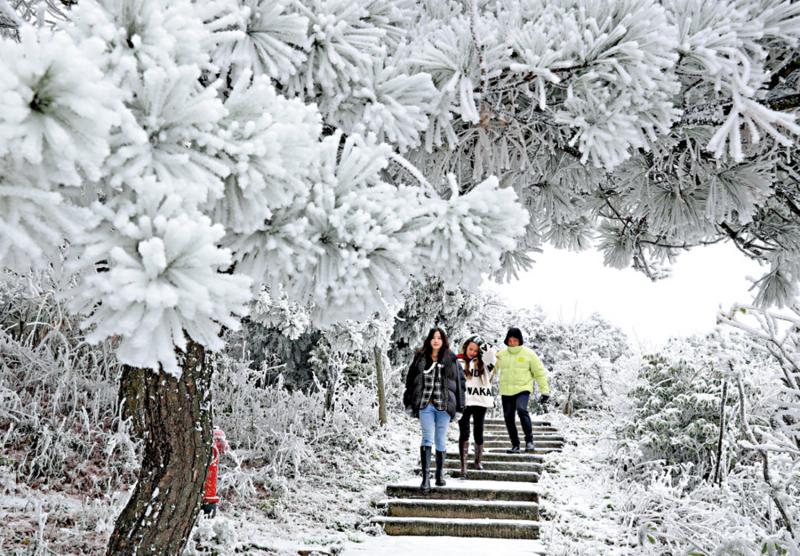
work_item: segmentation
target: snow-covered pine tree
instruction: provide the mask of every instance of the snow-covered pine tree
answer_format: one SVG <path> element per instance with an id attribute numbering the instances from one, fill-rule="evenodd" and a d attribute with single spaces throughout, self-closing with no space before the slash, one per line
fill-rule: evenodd
<path id="1" fill-rule="evenodd" d="M 267 73 L 285 90 L 319 104 L 325 125 L 348 133 L 368 131 L 389 139 L 438 187 L 447 188 L 445 176 L 453 172 L 465 192 L 493 174 L 518 193 L 531 210 L 525 241 L 504 257 L 507 272 L 530 262 L 525 253 L 548 241 L 562 248 L 585 249 L 595 236 L 609 266 L 637 268 L 655 280 L 669 270 L 664 266 L 686 248 L 728 240 L 746 254 L 770 267 L 758 284 L 758 304 L 787 304 L 796 293 L 800 272 L 800 199 L 796 193 L 798 125 L 794 114 L 800 103 L 800 67 L 796 49 L 800 35 L 800 4 L 786 0 L 666 0 L 555 0 L 450 0 L 417 2 L 306 0 L 294 3 L 252 2 L 249 19 L 238 24 L 248 35 L 233 52 L 253 51 L 252 71 Z M 389 171 L 404 172 L 394 164 Z"/>
<path id="2" fill-rule="evenodd" d="M 771 266 L 759 284 L 758 303 L 787 303 L 795 294 L 800 271 L 795 110 L 800 102 L 796 45 L 800 36 L 800 5 L 791 1 L 612 0 L 400 1 L 301 0 L 297 2 L 210 0 L 201 2 L 83 1 L 69 11 L 46 4 L 0 1 L 4 41 L 0 44 L 0 259 L 4 266 L 46 265 L 67 242 L 80 285 L 72 293 L 74 310 L 84 312 L 91 339 L 118 337 L 123 358 L 140 367 L 160 368 L 167 381 L 187 378 L 185 354 L 220 347 L 219 328 L 236 326 L 257 283 L 281 284 L 291 296 L 308 305 L 321 323 L 351 318 L 399 300 L 405 282 L 428 267 L 455 280 L 476 281 L 481 272 L 510 272 L 528 261 L 524 253 L 547 239 L 562 247 L 584 248 L 596 231 L 609 265 L 632 265 L 656 278 L 660 263 L 693 246 L 729 239 L 748 255 Z M 514 190 L 530 208 L 531 219 L 515 204 Z M 181 527 L 166 528 L 180 538 Z"/>
<path id="3" fill-rule="evenodd" d="M 211 424 L 207 351 L 222 348 L 221 330 L 238 328 L 254 289 L 263 284 L 282 288 L 293 301 L 308 305 L 317 327 L 387 312 L 413 277 L 457 270 L 459 279 L 478 283 L 481 272 L 499 270 L 503 253 L 513 248 L 528 219 L 515 194 L 490 176 L 472 191 L 442 198 L 427 185 L 401 183 L 386 171 L 394 149 L 376 137 L 397 141 L 398 150 L 406 139 L 393 131 L 325 135 L 317 107 L 279 95 L 263 68 L 291 68 L 292 55 L 278 45 L 275 60 L 256 64 L 255 48 L 239 48 L 247 35 L 236 26 L 266 8 L 259 3 L 128 0 L 82 0 L 55 26 L 45 5 L 31 11 L 23 1 L 15 12 L 3 1 L 1 13 L 17 13 L 15 30 L 0 45 L 0 246 L 0 264 L 23 271 L 65 258 L 77 286 L 65 294 L 73 311 L 83 315 L 89 342 L 115 338 L 118 358 L 125 365 L 120 392 L 140 414 L 145 453 L 138 483 L 116 524 L 108 553 L 180 553 L 196 516 L 210 448 Z M 297 91 L 320 76 L 330 92 L 371 67 L 371 58 L 362 52 L 334 73 L 326 61 L 297 76 Z M 357 25 L 349 36 L 377 46 L 393 25 L 387 23 L 376 32 Z M 291 30 L 309 14 L 269 20 L 283 39 L 294 40 Z M 399 117 L 415 109 L 399 107 Z M 354 53 L 345 48 L 341 60 Z"/>

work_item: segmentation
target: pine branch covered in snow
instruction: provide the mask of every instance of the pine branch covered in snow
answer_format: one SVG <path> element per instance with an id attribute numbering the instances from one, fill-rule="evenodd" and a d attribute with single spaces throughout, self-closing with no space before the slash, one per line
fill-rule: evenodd
<path id="1" fill-rule="evenodd" d="M 77 280 L 70 307 L 84 315 L 91 342 L 118 337 L 121 362 L 177 373 L 177 354 L 190 338 L 210 349 L 219 349 L 221 328 L 236 329 L 254 287 L 263 283 L 308 307 L 317 327 L 391 312 L 413 276 L 424 273 L 422 260 L 440 237 L 454 268 L 475 282 L 482 270 L 495 270 L 503 253 L 514 248 L 524 224 L 508 230 L 499 222 L 509 210 L 521 222 L 512 193 L 486 188 L 480 218 L 451 223 L 451 232 L 435 228 L 444 211 L 463 216 L 467 205 L 426 197 L 418 185 L 388 182 L 387 163 L 394 146 L 402 151 L 419 145 L 436 93 L 429 76 L 404 73 L 386 56 L 400 46 L 416 12 L 413 3 L 375 0 L 359 6 L 342 0 L 320 0 L 312 5 L 222 1 L 162 3 L 127 0 L 120 2 L 86 0 L 71 12 L 72 20 L 53 29 L 22 27 L 19 42 L 4 39 L 4 101 L 7 105 L 0 120 L 0 166 L 4 169 L 0 195 L 0 225 L 9 231 L 0 243 L 3 264 L 24 267 L 26 251 L 39 265 L 67 244 Z M 322 117 L 333 117 L 340 106 L 350 106 L 337 122 L 351 135 L 322 137 Z M 441 258 L 430 272 L 450 272 Z M 305 98 L 287 100 L 277 90 Z M 322 113 L 304 101 L 318 100 Z M 479 244 L 473 255 L 467 242 Z"/>

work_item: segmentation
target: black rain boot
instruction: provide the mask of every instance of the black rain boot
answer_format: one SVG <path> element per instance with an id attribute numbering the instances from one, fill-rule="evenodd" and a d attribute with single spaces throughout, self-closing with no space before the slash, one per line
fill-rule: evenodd
<path id="1" fill-rule="evenodd" d="M 445 486 L 446 482 L 443 477 L 443 472 L 444 460 L 445 452 L 436 450 L 436 460 L 435 483 L 436 486 Z"/>
<path id="2" fill-rule="evenodd" d="M 431 446 L 422 446 L 420 449 L 420 455 L 422 475 L 422 482 L 420 486 L 423 494 L 430 493 L 431 490 L 429 473 L 430 469 Z"/>
<path id="3" fill-rule="evenodd" d="M 483 444 L 475 444 L 475 459 L 474 466 L 476 470 L 482 470 L 484 469 L 482 465 L 481 461 L 483 450 Z"/>
<path id="4" fill-rule="evenodd" d="M 467 476 L 467 460 L 468 456 L 469 440 L 459 443 L 460 450 L 461 478 L 466 480 Z"/>

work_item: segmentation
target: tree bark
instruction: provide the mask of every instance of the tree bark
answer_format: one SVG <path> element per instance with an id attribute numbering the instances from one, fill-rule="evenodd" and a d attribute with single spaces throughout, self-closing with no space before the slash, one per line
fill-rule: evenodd
<path id="1" fill-rule="evenodd" d="M 386 414 L 386 406 L 383 369 L 383 363 L 381 350 L 376 346 L 374 346 L 374 353 L 376 369 L 376 378 L 378 394 L 378 405 L 379 421 L 380 425 L 385 425 L 387 421 Z"/>
<path id="2" fill-rule="evenodd" d="M 203 487 L 211 454 L 212 434 L 212 419 L 210 397 L 211 367 L 202 346 L 189 340 L 186 353 L 178 355 L 183 374 L 177 379 L 161 370 L 157 373 L 146 369 L 124 368 L 119 394 L 130 414 L 144 441 L 143 459 L 137 484 L 126 506 L 118 518 L 108 546 L 107 555 L 180 554 L 185 547 L 200 508 Z"/>

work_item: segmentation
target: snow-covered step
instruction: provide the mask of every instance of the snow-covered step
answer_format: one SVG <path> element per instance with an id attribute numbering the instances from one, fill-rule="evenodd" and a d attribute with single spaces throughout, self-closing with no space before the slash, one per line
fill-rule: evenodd
<path id="1" fill-rule="evenodd" d="M 487 461 L 483 460 L 482 465 L 486 470 L 505 471 L 524 471 L 541 474 L 543 467 L 541 463 L 535 462 L 519 462 L 497 461 Z M 445 461 L 445 468 L 452 469 L 460 469 L 460 458 L 447 458 Z M 468 470 L 475 469 L 474 462 L 474 456 L 470 455 L 468 462 Z"/>
<path id="2" fill-rule="evenodd" d="M 535 446 L 533 452 L 525 452 L 523 446 L 520 453 L 536 455 L 542 456 L 549 453 L 563 451 L 562 447 L 545 447 Z M 507 450 L 511 448 L 511 446 L 508 442 L 499 447 L 486 447 L 484 453 L 484 457 L 487 455 L 496 455 L 505 454 Z"/>
<path id="3" fill-rule="evenodd" d="M 391 499 L 380 502 L 379 506 L 386 506 L 389 517 L 418 517 L 495 519 L 539 520 L 539 509 L 538 504 L 534 502 L 469 500 L 434 500 L 422 498 L 420 499 Z"/>
<path id="4" fill-rule="evenodd" d="M 504 423 L 502 424 L 485 424 L 484 427 L 485 432 L 500 432 L 505 433 L 507 429 Z M 558 429 L 554 427 L 550 426 L 533 426 L 532 429 L 534 433 L 557 433 Z M 517 425 L 518 430 L 522 429 L 521 425 L 518 422 Z"/>
<path id="5" fill-rule="evenodd" d="M 423 518 L 411 517 L 376 517 L 371 520 L 375 523 L 380 524 L 388 535 L 450 536 L 516 539 L 538 539 L 540 531 L 539 522 L 526 520 L 492 519 Z"/>
<path id="6" fill-rule="evenodd" d="M 393 498 L 416 499 L 420 498 L 458 500 L 496 500 L 534 502 L 538 502 L 540 487 L 535 483 L 525 482 L 485 481 L 448 479 L 445 487 L 437 487 L 432 484 L 431 492 L 427 494 L 422 493 L 420 487 L 420 478 L 416 477 L 399 483 L 387 485 L 386 490 L 387 495 Z"/>
<path id="7" fill-rule="evenodd" d="M 444 536 L 437 537 L 397 536 L 384 536 L 368 537 L 356 543 L 352 542 L 345 544 L 343 551 L 339 556 L 402 556 L 430 554 L 437 556 L 465 556 L 469 554 L 479 555 L 526 556 L 544 555 L 546 551 L 542 542 L 538 540 L 522 539 L 473 538 L 467 539 Z"/>
<path id="8" fill-rule="evenodd" d="M 468 479 L 473 480 L 511 481 L 512 482 L 538 482 L 540 474 L 536 472 L 522 471 L 515 471 L 493 470 L 484 469 L 482 470 L 468 470 Z M 449 469 L 450 477 L 457 478 L 461 469 Z"/>
<path id="9" fill-rule="evenodd" d="M 529 462 L 542 463 L 544 458 L 541 453 L 533 453 L 521 451 L 520 453 L 514 454 L 509 454 L 505 453 L 505 450 L 490 452 L 484 451 L 482 458 L 483 462 L 501 461 L 520 462 Z M 460 457 L 458 451 L 451 451 L 446 453 L 446 459 L 459 459 Z M 470 450 L 470 457 L 474 457 L 474 453 Z"/>
<path id="10" fill-rule="evenodd" d="M 557 435 L 550 434 L 546 435 L 533 433 L 533 442 L 559 442 L 564 443 L 565 439 L 564 437 Z M 500 434 L 484 433 L 484 442 L 501 441 L 509 442 L 509 438 L 507 434 Z M 458 434 L 453 434 L 448 438 L 453 441 L 458 441 Z M 520 433 L 520 437 L 522 438 L 525 436 Z"/>
<path id="11" fill-rule="evenodd" d="M 495 481 L 526 482 L 538 482 L 540 475 L 538 471 L 516 470 L 494 470 L 484 469 L 482 470 L 472 470 L 468 472 L 468 479 L 484 481 L 488 480 Z M 460 479 L 460 465 L 453 467 L 445 465 L 446 473 L 453 478 Z M 421 481 L 421 470 L 416 468 L 415 474 L 419 475 Z"/>
<path id="12" fill-rule="evenodd" d="M 505 420 L 497 418 L 493 418 L 491 419 L 485 419 L 485 425 L 501 425 L 505 428 Z M 544 426 L 551 427 L 552 423 L 546 420 L 532 419 L 532 424 L 534 427 L 539 426 Z M 518 421 L 517 420 L 518 426 L 521 426 Z"/>
<path id="13" fill-rule="evenodd" d="M 554 448 L 559 449 L 564 447 L 564 440 L 547 440 L 537 439 L 534 437 L 533 441 L 535 450 L 550 448 Z M 484 449 L 501 448 L 511 448 L 511 442 L 507 439 L 502 440 L 484 440 Z M 524 439 L 520 439 L 522 443 Z"/>

